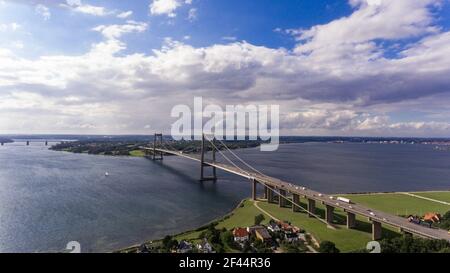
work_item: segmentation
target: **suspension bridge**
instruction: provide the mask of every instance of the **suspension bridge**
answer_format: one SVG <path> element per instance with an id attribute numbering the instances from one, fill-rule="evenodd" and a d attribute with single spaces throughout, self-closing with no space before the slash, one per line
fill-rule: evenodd
<path id="1" fill-rule="evenodd" d="M 217 170 L 221 170 L 244 178 L 250 182 L 252 195 L 253 200 L 257 199 L 257 190 L 258 186 L 262 186 L 264 190 L 264 198 L 270 203 L 277 203 L 281 207 L 291 207 L 294 212 L 305 211 L 310 217 L 314 217 L 328 225 L 333 226 L 334 212 L 335 209 L 342 209 L 346 214 L 346 226 L 350 229 L 355 228 L 357 223 L 356 219 L 356 215 L 362 216 L 372 223 L 372 240 L 380 240 L 382 237 L 382 224 L 397 228 L 401 233 L 412 234 L 424 238 L 450 240 L 450 235 L 447 231 L 440 229 L 430 228 L 412 223 L 404 218 L 368 208 L 362 205 L 344 201 L 339 199 L 334 196 L 325 194 L 288 182 L 264 174 L 246 162 L 227 147 L 223 141 L 215 139 L 203 134 L 201 144 L 201 151 L 199 155 L 190 154 L 186 154 L 181 151 L 172 148 L 168 142 L 164 142 L 162 134 L 155 134 L 153 147 L 140 147 L 148 156 L 154 160 L 163 160 L 164 155 L 172 155 L 180 157 L 200 163 L 200 181 L 217 181 Z M 325 206 L 325 219 L 322 219 L 316 212 L 316 202 Z M 218 152 L 228 164 L 218 162 L 215 157 Z M 207 150 L 207 146 L 211 148 L 212 156 L 210 160 L 206 160 Z M 212 176 L 206 176 L 205 171 L 206 167 L 212 169 Z M 305 199 L 306 208 L 301 205 L 301 198 Z M 218 146 L 222 147 L 227 153 L 226 155 Z"/>

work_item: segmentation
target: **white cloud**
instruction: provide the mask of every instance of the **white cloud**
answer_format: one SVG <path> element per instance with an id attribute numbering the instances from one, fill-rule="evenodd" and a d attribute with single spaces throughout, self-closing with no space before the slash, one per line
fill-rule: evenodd
<path id="1" fill-rule="evenodd" d="M 122 12 L 117 15 L 118 18 L 125 19 L 129 17 L 133 14 L 133 11 L 125 11 L 127 12 Z"/>
<path id="2" fill-rule="evenodd" d="M 127 23 L 126 24 L 118 25 L 101 25 L 94 28 L 92 29 L 95 31 L 101 32 L 103 36 L 108 39 L 116 39 L 120 38 L 123 34 L 135 32 L 140 33 L 140 32 L 144 32 L 148 28 L 148 24 L 143 22 L 127 21 Z"/>
<path id="3" fill-rule="evenodd" d="M 0 32 L 10 31 L 14 32 L 21 28 L 21 25 L 15 22 L 11 23 L 6 23 L 0 24 Z"/>
<path id="4" fill-rule="evenodd" d="M 35 8 L 36 13 L 42 16 L 44 20 L 49 20 L 51 17 L 51 13 L 49 9 L 49 8 L 42 4 L 37 4 Z"/>
<path id="5" fill-rule="evenodd" d="M 97 16 L 104 16 L 109 15 L 114 13 L 115 12 L 109 11 L 105 8 L 100 6 L 95 6 L 87 4 L 83 4 L 81 0 L 66 0 L 66 4 L 61 4 L 62 7 L 65 7 L 71 9 L 72 11 L 90 15 Z"/>
<path id="6" fill-rule="evenodd" d="M 146 23 L 130 21 L 120 25 L 103 25 L 93 28 L 105 37 L 104 41 L 92 46 L 91 50 L 78 56 L 45 56 L 35 59 L 20 58 L 8 49 L 0 49 L 0 130 L 11 130 L 20 126 L 24 128 L 47 128 L 57 131 L 108 133 L 125 133 L 143 132 L 144 125 L 151 124 L 153 130 L 165 130 L 171 122 L 169 111 L 174 104 L 190 102 L 194 95 L 204 96 L 205 100 L 220 104 L 271 103 L 281 104 L 283 133 L 304 134 L 342 134 L 449 135 L 448 117 L 438 117 L 432 121 L 420 118 L 403 122 L 389 116 L 397 109 L 418 109 L 436 114 L 436 104 L 440 103 L 438 113 L 450 112 L 450 48 L 450 33 L 434 27 L 427 1 L 397 0 L 403 4 L 382 4 L 380 10 L 355 0 L 353 15 L 297 33 L 302 36 L 295 51 L 273 49 L 244 42 L 234 42 L 198 48 L 169 38 L 163 47 L 148 54 L 124 54 L 126 44 L 120 40 L 126 33 L 140 33 L 148 28 Z M 389 59 L 383 56 L 382 48 L 373 39 L 400 39 L 418 37 L 407 48 L 401 49 L 397 58 Z M 396 11 L 400 6 L 408 9 L 405 19 Z M 7 121 L 5 115 L 10 120 L 24 120 L 23 126 Z M 390 28 L 382 27 L 383 22 L 390 24 Z M 25 116 L 34 118 L 21 119 Z M 395 15 L 397 20 L 390 18 Z"/>
<path id="7" fill-rule="evenodd" d="M 150 13 L 153 15 L 166 15 L 169 17 L 176 17 L 176 13 L 175 12 L 177 9 L 185 4 L 192 4 L 192 0 L 153 0 L 149 7 L 150 9 Z"/>

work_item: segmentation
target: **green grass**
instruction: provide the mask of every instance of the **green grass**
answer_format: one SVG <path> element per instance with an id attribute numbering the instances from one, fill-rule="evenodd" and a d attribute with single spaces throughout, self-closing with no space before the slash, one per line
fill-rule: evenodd
<path id="1" fill-rule="evenodd" d="M 444 213 L 450 210 L 450 206 L 443 204 L 406 195 L 397 193 L 388 193 L 384 194 L 366 194 L 344 195 L 338 195 L 340 196 L 347 197 L 353 201 L 367 206 L 374 209 L 390 213 L 396 215 L 407 215 L 411 214 L 422 215 L 428 212 L 435 212 Z M 438 199 L 447 196 L 450 192 L 444 192 L 440 193 L 435 193 L 435 197 Z"/>
<path id="2" fill-rule="evenodd" d="M 419 193 L 414 193 L 414 194 L 425 197 L 433 199 L 440 201 L 446 202 L 450 203 L 450 192 L 417 192 Z"/>
<path id="3" fill-rule="evenodd" d="M 145 153 L 141 150 L 134 150 L 130 152 L 130 155 L 136 157 L 144 157 L 145 155 Z"/>

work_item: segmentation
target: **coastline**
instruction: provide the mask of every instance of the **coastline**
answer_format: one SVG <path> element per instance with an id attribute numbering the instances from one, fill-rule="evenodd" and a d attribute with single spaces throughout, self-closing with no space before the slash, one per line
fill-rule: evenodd
<path id="1" fill-rule="evenodd" d="M 234 215 L 235 215 L 238 210 L 243 207 L 244 203 L 248 202 L 249 200 L 247 197 L 238 203 L 232 210 L 224 215 L 213 220 L 194 229 L 189 230 L 179 233 L 175 234 L 171 234 L 165 235 L 175 238 L 180 238 L 180 237 L 184 240 L 188 240 L 190 234 L 194 235 L 204 230 L 211 224 L 215 223 L 219 225 Z M 390 195 L 401 195 L 406 197 L 404 198 L 415 198 L 412 196 L 406 196 L 404 192 L 374 192 L 370 193 L 334 194 L 335 196 L 342 195 L 346 196 L 363 197 L 368 197 L 368 198 L 379 195 L 381 199 L 378 203 L 383 206 L 383 199 Z M 163 238 L 158 238 L 160 239 L 143 241 L 139 243 L 123 248 L 113 251 L 113 253 L 129 253 L 135 252 L 141 245 L 146 244 L 150 242 L 159 242 L 163 240 Z M 311 235 L 317 243 L 324 240 L 321 236 L 318 237 L 314 229 L 308 228 L 310 229 L 306 229 L 307 233 Z M 427 193 L 433 193 L 450 194 L 450 190 L 447 191 L 433 190 L 431 191 L 419 191 L 409 192 L 414 194 Z M 422 200 L 419 198 L 416 202 L 429 202 L 433 203 L 433 200 Z M 441 205 L 447 209 L 443 212 L 450 211 L 450 205 Z M 413 206 L 412 204 L 411 209 L 411 213 L 413 213 Z M 244 226 L 244 224 L 235 227 Z M 273 215 L 279 218 L 278 215 Z M 283 219 L 284 220 L 292 220 L 290 219 Z M 370 241 L 368 236 L 367 241 Z M 418 203 L 417 205 L 423 205 Z M 398 212 L 397 215 L 402 216 L 398 214 Z M 305 226 L 301 226 L 302 228 Z"/>
<path id="2" fill-rule="evenodd" d="M 177 237 L 204 230 L 210 225 L 214 223 L 219 223 L 227 219 L 233 215 L 236 211 L 238 209 L 243 205 L 246 200 L 249 200 L 246 198 L 240 201 L 235 207 L 224 215 L 216 218 L 196 228 L 178 233 L 174 234 L 169 234 L 165 235 L 168 236 Z M 142 241 L 141 243 L 137 243 L 131 246 L 130 246 L 120 249 L 113 251 L 113 253 L 120 252 L 127 252 L 127 250 L 132 250 L 137 248 L 144 243 L 152 241 L 153 242 L 161 241 L 164 239 L 162 238 L 158 238 L 160 239 Z"/>

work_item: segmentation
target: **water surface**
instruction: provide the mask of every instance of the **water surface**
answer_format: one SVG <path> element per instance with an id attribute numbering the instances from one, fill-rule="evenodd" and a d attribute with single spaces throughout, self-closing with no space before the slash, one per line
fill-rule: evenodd
<path id="1" fill-rule="evenodd" d="M 216 183 L 198 183 L 199 164 L 182 158 L 166 157 L 163 163 L 156 163 L 143 158 L 98 156 L 51 151 L 41 143 L 33 143 L 29 146 L 19 143 L 0 146 L 0 252 L 21 252 L 62 251 L 68 241 L 79 241 L 84 252 L 103 252 L 194 228 L 221 216 L 235 207 L 240 200 L 250 195 L 250 185 L 244 180 L 232 175 L 219 172 L 220 180 Z M 435 151 L 432 146 L 418 145 L 340 144 L 309 143 L 282 145 L 277 152 L 264 153 L 255 148 L 236 151 L 238 155 L 267 174 L 326 193 L 347 192 L 439 190 L 450 190 L 450 152 Z"/>

